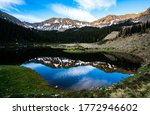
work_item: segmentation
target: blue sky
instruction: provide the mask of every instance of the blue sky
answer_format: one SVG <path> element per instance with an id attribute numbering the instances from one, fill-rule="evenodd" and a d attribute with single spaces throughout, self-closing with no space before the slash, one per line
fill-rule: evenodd
<path id="1" fill-rule="evenodd" d="M 130 13 L 135 13 L 143 11 L 148 8 L 150 7 L 150 0 L 0 0 L 0 10 L 4 11 L 18 18 L 23 21 L 34 22 L 39 22 L 53 17 L 70 18 L 79 20 L 84 21 L 90 21 L 90 22 L 103 17 L 110 14 L 114 14 L 118 15 Z"/>

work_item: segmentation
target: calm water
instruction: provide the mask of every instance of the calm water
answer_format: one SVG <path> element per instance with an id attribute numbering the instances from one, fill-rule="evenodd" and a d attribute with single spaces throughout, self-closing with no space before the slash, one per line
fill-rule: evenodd
<path id="1" fill-rule="evenodd" d="M 30 68 L 35 71 L 40 75 L 47 81 L 48 81 L 49 85 L 56 88 L 71 90 L 76 90 L 89 89 L 93 89 L 104 86 L 109 86 L 113 84 L 113 83 L 117 83 L 126 78 L 132 75 L 119 72 L 114 72 L 108 73 L 101 70 L 95 67 L 89 65 L 85 66 L 81 66 L 66 68 L 54 68 L 38 63 L 32 62 L 28 62 L 30 63 L 22 64 L 22 66 L 29 68 Z"/>
<path id="2" fill-rule="evenodd" d="M 0 65 L 21 65 L 25 67 L 30 68 L 35 71 L 48 82 L 51 87 L 53 87 L 61 89 L 74 90 L 89 89 L 93 89 L 99 87 L 112 85 L 113 83 L 117 83 L 124 79 L 136 73 L 137 69 L 140 67 L 141 63 L 141 59 L 135 56 L 129 54 L 119 53 L 115 53 L 113 52 L 112 54 L 104 52 L 90 53 L 77 53 L 73 54 L 63 52 L 63 50 L 62 49 L 40 48 L 25 48 L 15 49 L 11 48 L 13 49 L 0 49 Z"/>

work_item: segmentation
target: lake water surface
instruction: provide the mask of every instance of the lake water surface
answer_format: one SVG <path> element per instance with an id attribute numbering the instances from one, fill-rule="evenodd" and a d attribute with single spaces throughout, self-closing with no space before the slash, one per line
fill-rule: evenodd
<path id="1" fill-rule="evenodd" d="M 122 69 L 118 69 L 115 65 L 107 64 L 109 63 L 99 62 L 85 62 L 78 60 L 72 60 L 64 58 L 58 58 L 60 57 L 54 58 L 50 58 L 47 57 L 43 58 L 38 58 L 31 60 L 30 61 L 26 63 L 21 65 L 22 66 L 29 68 L 35 71 L 47 81 L 51 87 L 62 89 L 71 90 L 95 89 L 100 87 L 109 86 L 115 83 L 117 83 L 128 77 L 133 75 L 131 71 L 123 71 Z"/>
<path id="2" fill-rule="evenodd" d="M 131 76 L 136 73 L 141 64 L 141 60 L 137 57 L 130 54 L 118 53 L 97 52 L 81 53 L 65 53 L 62 49 L 40 48 L 24 48 L 16 49 L 10 48 L 12 49 L 0 49 L 0 65 L 20 65 L 31 69 L 35 71 L 49 83 L 50 87 L 52 87 L 60 89 L 73 90 L 92 89 L 99 88 L 97 87 L 109 86 L 115 83 L 117 83 L 130 76 Z"/>

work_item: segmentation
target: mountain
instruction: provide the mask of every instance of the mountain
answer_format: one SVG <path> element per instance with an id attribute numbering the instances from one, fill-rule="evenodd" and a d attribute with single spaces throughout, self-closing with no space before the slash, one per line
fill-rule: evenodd
<path id="1" fill-rule="evenodd" d="M 145 15 L 150 14 L 150 8 L 147 9 L 143 12 L 140 13 L 140 15 Z"/>
<path id="2" fill-rule="evenodd" d="M 87 27 L 87 26 L 90 27 L 97 27 L 101 28 L 104 27 L 118 24 L 126 22 L 128 20 L 130 20 L 135 23 L 142 22 L 150 21 L 150 8 L 149 8 L 143 12 L 133 14 L 117 15 L 109 15 L 100 19 L 97 20 L 90 23 L 91 22 L 86 22 L 75 20 L 74 20 L 67 18 L 52 18 L 45 21 L 39 23 L 35 23 L 31 25 L 34 28 L 40 30 L 53 30 L 64 31 L 70 29 L 76 28 L 75 30 L 77 30 L 77 28 Z"/>
<path id="3" fill-rule="evenodd" d="M 91 23 L 92 26 L 99 27 L 111 26 L 111 25 L 120 23 L 129 19 L 133 19 L 138 16 L 136 15 L 138 14 L 128 14 L 124 15 L 119 15 L 121 16 L 113 15 L 109 15 L 103 18 L 97 20 Z"/>
<path id="4" fill-rule="evenodd" d="M 3 19 L 4 19 L 15 24 L 23 26 L 25 24 L 22 22 L 18 19 L 13 16 L 1 11 L 0 12 L 0 18 Z"/>
<path id="5" fill-rule="evenodd" d="M 32 23 L 24 22 L 21 21 L 15 17 L 9 14 L 2 11 L 0 11 L 0 19 L 3 19 L 7 21 L 11 22 L 20 26 L 22 26 L 28 28 L 33 28 L 33 24 Z"/>
<path id="6" fill-rule="evenodd" d="M 121 23 L 127 20 L 131 20 L 136 23 L 139 22 L 143 22 L 150 21 L 150 8 L 149 8 L 143 12 L 132 14 L 118 15 L 109 15 L 100 19 L 97 20 L 90 23 L 92 25 L 90 26 L 101 27 L 110 26 L 112 25 Z"/>
<path id="7" fill-rule="evenodd" d="M 89 27 L 75 28 L 67 30 L 63 32 L 55 31 L 40 31 L 33 29 L 26 28 L 22 26 L 18 25 L 4 19 L 0 19 L 0 44 L 7 43 L 12 43 L 17 45 L 19 43 L 23 44 L 34 43 L 91 43 L 103 40 L 107 35 L 114 31 L 120 31 L 119 36 L 125 36 L 130 35 L 136 33 L 145 32 L 147 28 L 149 28 L 150 23 L 136 24 L 134 23 L 129 20 L 123 23 L 118 24 L 101 28 Z M 83 50 L 82 47 L 78 47 L 82 50 Z M 122 29 L 122 27 L 125 27 L 125 26 L 127 27 Z"/>
<path id="8" fill-rule="evenodd" d="M 68 29 L 77 28 L 85 27 L 86 26 L 90 26 L 89 23 L 90 22 L 86 22 L 75 20 L 74 20 L 67 18 L 53 18 L 46 20 L 40 23 L 36 23 L 32 24 L 33 28 L 40 30 L 55 30 L 64 31 Z"/>
<path id="9" fill-rule="evenodd" d="M 4 19 L 11 22 L 15 23 L 15 24 L 23 26 L 27 28 L 33 28 L 39 30 L 46 31 L 44 30 L 49 31 L 53 30 L 64 31 L 70 29 L 72 29 L 77 28 L 74 30 L 78 30 L 78 28 L 89 27 L 96 27 L 100 28 L 104 27 L 118 24 L 126 22 L 128 20 L 129 20 L 135 23 L 141 22 L 145 22 L 150 21 L 150 8 L 148 8 L 148 9 L 142 12 L 133 14 L 117 15 L 109 15 L 100 19 L 97 20 L 90 23 L 91 22 L 86 22 L 82 21 L 74 20 L 67 18 L 53 18 L 40 22 L 36 23 L 22 22 L 18 19 L 4 12 L 0 11 L 0 18 Z"/>
<path id="10" fill-rule="evenodd" d="M 134 21 L 139 22 L 140 22 L 144 23 L 148 21 L 149 23 L 150 21 L 150 8 L 149 8 L 145 11 L 140 13 L 139 12 L 140 16 L 135 18 Z"/>

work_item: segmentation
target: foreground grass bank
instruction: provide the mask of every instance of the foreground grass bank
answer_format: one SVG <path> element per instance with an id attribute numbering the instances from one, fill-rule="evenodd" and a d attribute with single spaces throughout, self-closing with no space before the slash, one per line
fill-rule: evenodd
<path id="1" fill-rule="evenodd" d="M 31 70 L 23 67 L 15 66 L 0 66 L 0 97 L 36 97 L 44 95 L 53 95 L 54 90 L 49 88 L 49 87 L 45 80 L 41 78 L 38 74 Z M 55 92 L 56 94 L 56 91 Z"/>
<path id="2" fill-rule="evenodd" d="M 116 84 L 110 87 L 102 88 L 101 88 L 94 90 L 69 91 L 61 90 L 50 88 L 45 80 L 41 78 L 38 74 L 31 70 L 23 67 L 15 66 L 0 66 L 0 97 L 70 97 L 78 97 L 76 98 L 83 97 L 92 97 L 96 98 L 103 97 L 150 97 L 150 67 L 148 64 L 147 66 L 141 67 L 136 75 L 124 80 L 118 84 Z"/>

